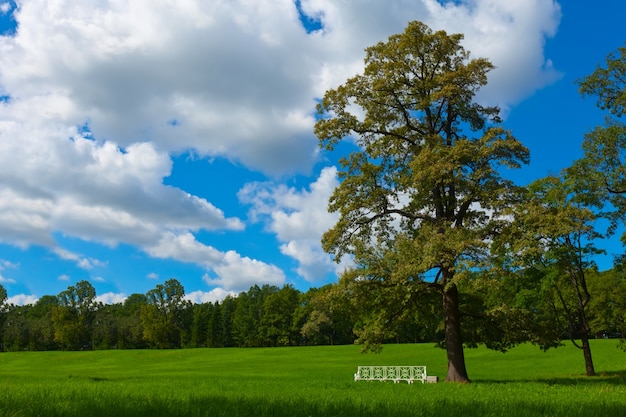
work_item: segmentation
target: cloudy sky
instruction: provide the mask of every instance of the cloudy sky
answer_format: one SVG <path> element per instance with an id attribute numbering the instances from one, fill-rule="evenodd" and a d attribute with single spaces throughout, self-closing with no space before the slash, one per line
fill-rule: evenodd
<path id="1" fill-rule="evenodd" d="M 144 293 L 171 277 L 178 278 L 193 301 L 216 300 L 258 284 L 292 284 L 300 290 L 334 281 L 339 268 L 320 250 L 319 237 L 337 219 L 325 209 L 329 195 L 337 183 L 335 164 L 339 155 L 321 152 L 313 133 L 316 99 L 363 69 L 364 48 L 404 30 L 409 20 L 421 20 L 433 28 L 465 34 L 464 46 L 475 56 L 488 57 L 497 67 L 478 99 L 503 108 L 506 126 L 531 149 L 532 164 L 512 176 L 521 182 L 558 172 L 579 156 L 583 134 L 603 121 L 592 100 L 581 100 L 574 81 L 590 73 L 611 52 L 624 44 L 626 5 L 622 0 L 579 1 L 527 0 L 147 0 L 0 0 L 0 280 L 14 303 L 30 302 L 44 295 L 55 295 L 81 279 L 91 281 L 103 301 L 116 302 L 133 293 Z M 610 266 L 610 255 L 622 249 L 613 245 L 600 264 Z"/>

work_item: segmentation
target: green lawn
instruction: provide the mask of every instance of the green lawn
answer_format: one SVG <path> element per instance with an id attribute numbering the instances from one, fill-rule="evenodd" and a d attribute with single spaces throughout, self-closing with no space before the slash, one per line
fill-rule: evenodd
<path id="1" fill-rule="evenodd" d="M 125 351 L 0 353 L 0 416 L 226 416 L 464 416 L 626 416 L 626 353 L 616 348 L 616 341 L 596 340 L 592 345 L 598 378 L 585 378 L 582 352 L 568 344 L 561 348 L 544 353 L 530 345 L 520 346 L 505 354 L 489 351 L 483 348 L 466 350 L 466 360 L 472 384 L 400 384 L 373 382 L 353 382 L 353 375 L 358 365 L 397 364 L 427 365 L 429 374 L 444 378 L 446 371 L 445 352 L 430 345 L 387 345 L 381 354 L 360 354 L 357 346 L 245 349 L 147 350 Z"/>

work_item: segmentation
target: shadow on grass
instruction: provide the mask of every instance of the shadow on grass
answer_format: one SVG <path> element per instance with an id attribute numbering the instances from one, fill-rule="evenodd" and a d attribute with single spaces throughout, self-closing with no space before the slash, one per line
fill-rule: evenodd
<path id="1" fill-rule="evenodd" d="M 519 383 L 540 383 L 548 385 L 574 386 L 587 385 L 606 384 L 624 386 L 626 385 L 626 370 L 620 371 L 610 371 L 600 372 L 593 376 L 589 377 L 584 375 L 568 377 L 556 378 L 519 379 L 500 380 L 482 379 L 473 380 L 474 383 L 485 384 L 496 384 Z"/>
<path id="2" fill-rule="evenodd" d="M 105 404 L 101 402 L 83 401 L 70 407 L 60 407 L 50 404 L 45 405 L 41 408 L 31 402 L 28 407 L 19 409 L 0 407 L 0 416 L 17 416 L 26 417 L 44 415 L 50 417 L 118 416 L 146 417 L 165 416 L 190 417 L 230 417 L 234 416 L 275 417 L 349 416 L 354 417 L 404 417 L 408 416 L 417 417 L 435 416 L 442 417 L 476 417 L 495 416 L 520 417 L 548 416 L 555 417 L 585 417 L 598 415 L 611 416 L 625 415 L 626 406 L 622 404 L 559 404 L 555 403 L 541 404 L 517 400 L 493 403 L 450 398 L 442 399 L 436 403 L 428 402 L 416 407 L 415 404 L 403 403 L 399 404 L 340 401 L 329 403 L 319 399 L 302 400 L 280 399 L 268 399 L 232 398 L 211 396 L 207 397 L 192 397 L 184 401 L 172 399 L 166 400 L 131 401 L 121 402 L 113 400 Z"/>

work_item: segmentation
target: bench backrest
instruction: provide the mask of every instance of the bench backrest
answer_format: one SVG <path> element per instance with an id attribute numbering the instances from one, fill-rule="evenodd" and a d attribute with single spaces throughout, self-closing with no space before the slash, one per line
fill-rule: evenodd
<path id="1" fill-rule="evenodd" d="M 426 366 L 358 366 L 357 372 L 359 379 L 372 380 L 426 380 Z"/>

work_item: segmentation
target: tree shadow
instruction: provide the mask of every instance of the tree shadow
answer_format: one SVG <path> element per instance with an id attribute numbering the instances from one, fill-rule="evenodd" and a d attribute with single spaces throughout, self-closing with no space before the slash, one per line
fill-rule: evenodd
<path id="1" fill-rule="evenodd" d="M 540 383 L 548 385 L 573 386 L 587 385 L 591 386 L 599 384 L 619 385 L 623 386 L 626 385 L 626 370 L 621 370 L 617 371 L 607 371 L 599 372 L 594 376 L 589 377 L 584 375 L 565 377 L 545 378 L 527 379 L 529 378 L 519 379 L 498 380 L 488 379 L 473 379 L 471 382 L 481 384 L 496 384 L 519 383 Z"/>

